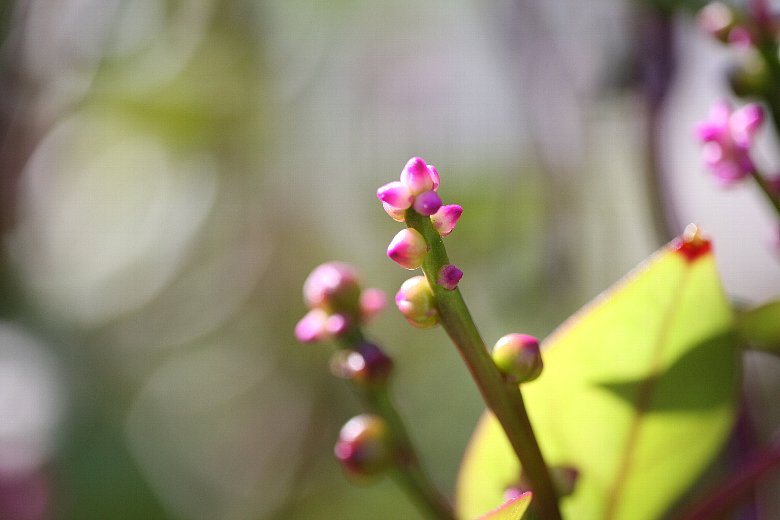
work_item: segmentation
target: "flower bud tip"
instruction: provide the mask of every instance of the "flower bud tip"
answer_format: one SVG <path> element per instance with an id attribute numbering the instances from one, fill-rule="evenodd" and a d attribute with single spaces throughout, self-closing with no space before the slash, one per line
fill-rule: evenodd
<path id="1" fill-rule="evenodd" d="M 464 209 L 459 205 L 453 204 L 455 205 L 442 205 L 437 212 L 431 216 L 431 221 L 435 230 L 442 236 L 448 236 L 454 229 L 457 222 L 461 216 Z"/>
<path id="2" fill-rule="evenodd" d="M 391 242 L 387 249 L 387 256 L 394 261 L 403 267 L 410 270 L 419 268 L 422 264 L 428 250 L 428 246 L 423 237 L 418 231 L 410 228 L 406 228 L 397 233 Z"/>

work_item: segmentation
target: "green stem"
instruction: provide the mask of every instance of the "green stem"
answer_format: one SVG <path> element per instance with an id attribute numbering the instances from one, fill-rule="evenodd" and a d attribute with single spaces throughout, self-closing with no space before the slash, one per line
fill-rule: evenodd
<path id="1" fill-rule="evenodd" d="M 357 390 L 372 412 L 381 417 L 385 422 L 389 430 L 393 455 L 393 467 L 392 476 L 419 506 L 429 513 L 432 518 L 440 520 L 455 520 L 455 514 L 449 500 L 439 492 L 422 467 L 406 427 L 391 398 L 387 383 L 376 385 L 354 383 L 353 387 Z M 353 348 L 365 339 L 361 329 L 355 326 L 348 334 L 339 339 L 344 348 Z"/>
<path id="2" fill-rule="evenodd" d="M 774 193 L 763 175 L 755 169 L 750 172 L 753 178 L 773 207 L 779 219 L 780 219 L 780 198 Z"/>
<path id="3" fill-rule="evenodd" d="M 429 218 L 422 216 L 413 210 L 408 210 L 406 214 L 406 224 L 421 233 L 430 248 L 422 266 L 425 275 L 435 295 L 441 323 L 459 351 L 474 379 L 486 403 L 503 427 L 510 443 L 516 453 L 534 493 L 533 506 L 544 520 L 559 520 L 561 516 L 555 491 L 525 408 L 522 396 L 517 386 L 508 384 L 498 371 L 494 364 L 458 289 L 447 290 L 437 283 L 438 273 L 449 261 L 442 239 L 433 227 Z"/>
<path id="4" fill-rule="evenodd" d="M 381 388 L 367 392 L 367 399 L 374 411 L 385 420 L 391 433 L 394 450 L 394 463 L 396 470 L 393 475 L 397 482 L 434 518 L 442 520 L 455 520 L 455 515 L 449 502 L 435 487 L 422 468 L 420 464 L 405 426 L 392 401 L 386 387 Z"/>

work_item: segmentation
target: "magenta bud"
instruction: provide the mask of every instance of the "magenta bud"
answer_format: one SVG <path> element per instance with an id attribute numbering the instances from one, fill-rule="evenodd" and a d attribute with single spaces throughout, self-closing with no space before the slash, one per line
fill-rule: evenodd
<path id="1" fill-rule="evenodd" d="M 404 184 L 414 196 L 424 192 L 429 191 L 434 189 L 434 181 L 426 163 L 422 158 L 416 157 L 412 157 L 407 163 L 403 169 L 400 176 L 400 182 Z"/>
<path id="2" fill-rule="evenodd" d="M 303 343 L 311 343 L 327 339 L 329 335 L 327 328 L 327 324 L 329 317 L 327 313 L 321 309 L 313 309 L 308 312 L 297 324 L 295 328 L 295 335 L 298 340 Z"/>
<path id="3" fill-rule="evenodd" d="M 409 228 L 405 228 L 395 235 L 387 249 L 387 256 L 394 261 L 406 269 L 412 270 L 420 267 L 428 251 L 428 247 L 422 235 L 416 230 Z"/>
<path id="4" fill-rule="evenodd" d="M 392 206 L 382 201 L 383 208 L 390 217 L 397 222 L 404 222 L 405 220 L 406 209 L 399 209 Z"/>
<path id="5" fill-rule="evenodd" d="M 514 383 L 522 383 L 531 381 L 537 378 L 541 373 L 543 366 L 538 340 L 533 336 L 515 333 L 506 335 L 499 339 L 493 348 L 491 356 L 499 371 L 510 381 Z"/>
<path id="6" fill-rule="evenodd" d="M 382 202 L 397 210 L 404 210 L 410 207 L 414 201 L 414 197 L 407 185 L 398 181 L 394 181 L 380 187 L 377 191 L 377 196 L 381 202 Z"/>
<path id="7" fill-rule="evenodd" d="M 388 465 L 390 461 L 390 446 L 388 429 L 384 420 L 375 415 L 364 414 L 351 418 L 342 428 L 333 452 L 349 476 L 368 476 L 375 475 L 383 471 Z"/>
<path id="8" fill-rule="evenodd" d="M 413 206 L 417 212 L 424 216 L 430 216 L 436 213 L 442 205 L 442 202 L 438 194 L 434 191 L 427 191 L 416 196 Z"/>
<path id="9" fill-rule="evenodd" d="M 361 293 L 360 298 L 360 311 L 362 321 L 366 322 L 372 319 L 382 311 L 386 304 L 386 295 L 384 291 L 374 288 L 368 288 Z"/>
<path id="10" fill-rule="evenodd" d="M 344 313 L 356 316 L 358 312 L 360 291 L 359 280 L 357 273 L 350 265 L 339 262 L 329 262 L 321 265 L 314 269 L 304 283 L 303 289 L 305 302 L 311 308 L 320 308 L 330 313 Z"/>
<path id="11" fill-rule="evenodd" d="M 349 316 L 339 313 L 329 315 L 325 323 L 325 328 L 329 336 L 340 336 L 349 330 L 351 324 Z"/>
<path id="12" fill-rule="evenodd" d="M 448 236 L 453 230 L 458 220 L 461 216 L 463 211 L 462 207 L 458 205 L 442 205 L 436 213 L 431 216 L 431 221 L 435 230 L 442 236 Z"/>
<path id="13" fill-rule="evenodd" d="M 447 264 L 440 269 L 438 275 L 437 284 L 443 287 L 447 290 L 454 290 L 457 286 L 463 275 L 463 272 L 459 268 L 452 264 Z"/>
<path id="14" fill-rule="evenodd" d="M 395 301 L 399 310 L 409 323 L 418 328 L 429 328 L 439 324 L 439 315 L 435 303 L 435 297 L 427 280 L 424 276 L 415 276 L 405 281 L 401 286 L 395 297 Z"/>
<path id="15" fill-rule="evenodd" d="M 384 385 L 387 381 L 393 368 L 393 362 L 376 344 L 365 342 L 359 345 L 355 350 L 341 350 L 336 352 L 331 360 L 331 370 L 334 375 L 345 379 L 349 379 L 359 384 L 374 387 Z"/>

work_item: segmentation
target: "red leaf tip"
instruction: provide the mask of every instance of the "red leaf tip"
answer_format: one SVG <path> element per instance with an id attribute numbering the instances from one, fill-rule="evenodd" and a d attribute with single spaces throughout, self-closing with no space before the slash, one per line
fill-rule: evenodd
<path id="1" fill-rule="evenodd" d="M 689 224 L 685 229 L 681 236 L 673 240 L 671 246 L 672 250 L 680 254 L 685 258 L 687 262 L 691 263 L 706 254 L 711 252 L 712 248 L 711 241 L 706 237 L 698 226 L 694 224 Z"/>

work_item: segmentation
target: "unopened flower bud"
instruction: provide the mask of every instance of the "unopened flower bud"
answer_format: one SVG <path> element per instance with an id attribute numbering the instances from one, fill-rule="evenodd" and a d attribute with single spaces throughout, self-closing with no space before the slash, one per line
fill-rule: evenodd
<path id="1" fill-rule="evenodd" d="M 331 360 L 331 370 L 334 375 L 342 378 L 351 380 L 359 384 L 375 387 L 380 386 L 386 383 L 393 368 L 393 361 L 375 344 L 364 342 L 354 350 L 341 350 L 336 352 Z"/>
<path id="2" fill-rule="evenodd" d="M 418 157 L 413 157 L 407 162 L 400 175 L 400 182 L 404 184 L 409 190 L 415 196 L 424 192 L 429 191 L 434 189 L 434 181 L 431 172 L 423 159 Z"/>
<path id="3" fill-rule="evenodd" d="M 438 188 L 440 183 L 440 178 L 438 173 L 435 167 L 434 166 L 429 164 L 428 167 L 429 172 L 433 183 L 433 189 L 435 192 Z"/>
<path id="4" fill-rule="evenodd" d="M 463 275 L 463 272 L 459 268 L 452 264 L 447 264 L 440 269 L 438 275 L 437 284 L 442 286 L 447 290 L 454 290 L 457 286 Z"/>
<path id="5" fill-rule="evenodd" d="M 382 206 L 385 211 L 391 218 L 397 222 L 404 222 L 406 217 L 406 209 L 402 209 L 396 208 L 385 202 L 382 202 Z"/>
<path id="6" fill-rule="evenodd" d="M 364 414 L 352 418 L 341 429 L 338 440 L 334 449 L 334 454 L 349 475 L 362 476 L 376 475 L 384 470 L 390 462 L 390 448 L 388 428 L 384 420 L 374 415 Z"/>
<path id="7" fill-rule="evenodd" d="M 394 181 L 380 187 L 377 191 L 377 196 L 380 201 L 398 210 L 404 210 L 408 208 L 412 205 L 414 198 L 408 186 L 403 183 L 398 181 Z"/>
<path id="8" fill-rule="evenodd" d="M 325 323 L 325 328 L 329 336 L 339 336 L 347 332 L 352 324 L 348 315 L 340 313 L 336 313 L 329 316 L 328 317 Z"/>
<path id="9" fill-rule="evenodd" d="M 415 276 L 405 281 L 397 293 L 395 299 L 398 309 L 410 324 L 418 328 L 429 328 L 439 324 L 439 316 L 435 301 L 435 297 L 427 280 L 424 276 Z"/>
<path id="10" fill-rule="evenodd" d="M 358 275 L 350 265 L 339 262 L 329 262 L 321 265 L 314 269 L 304 283 L 303 289 L 305 302 L 311 308 L 319 308 L 331 313 L 343 313 L 354 316 L 358 315 L 360 290 Z"/>
<path id="11" fill-rule="evenodd" d="M 428 191 L 420 194 L 416 197 L 413 206 L 416 212 L 424 216 L 430 216 L 436 213 L 442 205 L 442 202 L 438 194 L 434 191 Z"/>
<path id="12" fill-rule="evenodd" d="M 728 43 L 731 30 L 735 27 L 737 20 L 733 9 L 729 6 L 722 2 L 715 1 L 708 4 L 701 9 L 697 16 L 698 25 L 704 32 L 723 43 Z"/>
<path id="13" fill-rule="evenodd" d="M 559 497 L 563 497 L 571 495 L 574 491 L 579 477 L 579 471 L 573 467 L 556 466 L 550 468 L 550 477 Z"/>
<path id="14" fill-rule="evenodd" d="M 743 97 L 755 97 L 767 91 L 769 83 L 769 79 L 766 66 L 763 60 L 758 57 L 751 57 L 738 64 L 731 65 L 726 71 L 726 76 L 732 91 L 736 96 Z"/>
<path id="15" fill-rule="evenodd" d="M 541 373 L 543 366 L 538 340 L 533 336 L 515 333 L 504 336 L 497 341 L 492 351 L 492 358 L 498 369 L 508 380 L 514 383 L 528 382 L 537 378 Z"/>
<path id="16" fill-rule="evenodd" d="M 428 247 L 422 235 L 416 230 L 409 228 L 405 228 L 395 235 L 387 249 L 387 256 L 406 269 L 412 270 L 420 267 L 428 251 Z"/>
<path id="17" fill-rule="evenodd" d="M 295 328 L 295 335 L 298 340 L 303 343 L 311 343 L 324 340 L 328 338 L 329 334 L 327 329 L 328 315 L 323 309 L 313 309 L 308 312 L 297 324 Z"/>
<path id="18" fill-rule="evenodd" d="M 453 230 L 458 220 L 461 216 L 463 211 L 462 207 L 458 205 L 442 205 L 435 214 L 431 215 L 431 221 L 434 228 L 441 236 L 448 236 Z"/>
<path id="19" fill-rule="evenodd" d="M 374 288 L 368 288 L 361 292 L 359 303 L 360 305 L 360 312 L 362 321 L 366 322 L 370 320 L 380 313 L 384 308 L 386 304 L 386 296 L 384 291 Z"/>

